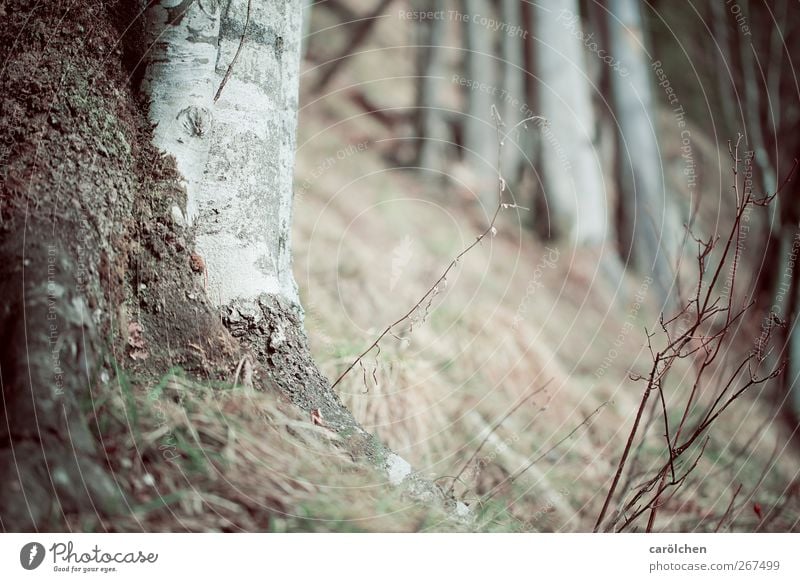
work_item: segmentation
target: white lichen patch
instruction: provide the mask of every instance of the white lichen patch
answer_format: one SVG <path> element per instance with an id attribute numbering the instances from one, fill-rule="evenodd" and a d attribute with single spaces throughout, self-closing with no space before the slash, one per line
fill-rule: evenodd
<path id="1" fill-rule="evenodd" d="M 386 469 L 389 480 L 392 485 L 398 485 L 402 483 L 408 475 L 410 475 L 412 470 L 411 466 L 405 459 L 395 454 L 391 454 L 388 458 L 386 465 Z"/>

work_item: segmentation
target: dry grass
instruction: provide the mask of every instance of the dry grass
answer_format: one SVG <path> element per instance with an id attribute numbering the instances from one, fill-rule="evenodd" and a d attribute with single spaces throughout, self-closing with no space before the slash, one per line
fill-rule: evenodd
<path id="1" fill-rule="evenodd" d="M 436 299 L 426 321 L 415 325 L 402 342 L 388 337 L 378 358 L 365 358 L 366 372 L 357 368 L 340 385 L 342 397 L 365 427 L 376 434 L 423 472 L 435 478 L 454 475 L 483 438 L 482 432 L 524 396 L 553 377 L 550 387 L 508 420 L 481 454 L 482 468 L 468 470 L 455 491 L 467 501 L 498 487 L 504 505 L 523 530 L 587 530 L 596 516 L 604 493 L 598 485 L 610 479 L 641 395 L 639 385 L 628 380 L 629 371 L 644 371 L 649 363 L 644 328 L 657 322 L 656 305 L 646 290 L 638 307 L 643 280 L 629 273 L 618 286 L 599 268 L 601 252 L 561 248 L 555 265 L 538 269 L 550 251 L 522 228 L 515 216 L 505 215 L 498 236 L 463 259 L 446 292 Z M 455 253 L 482 230 L 482 211 L 440 186 L 418 182 L 406 171 L 378 173 L 384 162 L 374 148 L 337 163 L 318 179 L 299 201 L 294 234 L 296 272 L 307 311 L 306 322 L 316 360 L 329 378 L 337 377 L 384 326 L 417 301 Z M 661 525 L 665 528 L 695 528 L 725 509 L 738 483 L 754 488 L 772 459 L 776 460 L 755 498 L 763 505 L 775 504 L 796 473 L 796 455 L 784 448 L 785 437 L 776 426 L 764 426 L 774 413 L 765 402 L 749 397 L 732 408 L 713 432 L 706 459 L 698 467 L 699 480 L 686 490 L 687 502 L 664 508 Z M 503 480 L 573 429 L 588 413 L 610 400 L 597 419 L 511 485 Z M 312 164 L 347 144 L 348 129 L 330 129 L 306 144 L 300 156 Z M 663 439 L 655 429 L 641 447 L 640 470 L 663 461 Z M 685 401 L 685 370 L 679 370 L 668 390 L 674 402 Z M 325 127 L 307 116 L 305 130 L 316 133 Z M 532 279 L 543 285 L 529 292 Z M 739 332 L 745 343 L 751 330 Z"/>
<path id="2" fill-rule="evenodd" d="M 450 529 L 455 526 L 434 509 L 420 507 L 402 498 L 377 472 L 350 457 L 336 434 L 312 423 L 310 418 L 276 395 L 223 386 L 210 386 L 189 380 L 177 369 L 155 386 L 138 385 L 122 376 L 112 381 L 114 390 L 104 390 L 105 398 L 94 403 L 96 428 L 111 461 L 112 472 L 122 490 L 129 492 L 128 508 L 109 522 L 83 515 L 71 526 L 80 531 L 410 531 Z"/>
<path id="3" fill-rule="evenodd" d="M 527 215 L 503 214 L 498 235 L 464 258 L 444 293 L 437 297 L 427 318 L 402 334 L 404 340 L 386 339 L 379 358 L 369 357 L 340 386 L 342 397 L 360 421 L 423 472 L 447 486 L 484 437 L 488 428 L 526 395 L 552 377 L 549 388 L 504 423 L 454 489 L 477 510 L 480 523 L 490 523 L 496 511 L 502 528 L 541 531 L 591 531 L 641 397 L 640 386 L 628 379 L 629 372 L 646 370 L 649 364 L 644 328 L 657 323 L 658 307 L 642 276 L 616 273 L 607 260 L 613 248 L 578 250 L 559 244 L 555 265 L 547 264 L 553 253 L 526 229 Z M 379 67 L 357 66 L 331 86 L 327 97 L 307 97 L 301 116 L 294 237 L 296 274 L 306 311 L 306 323 L 316 360 L 329 378 L 336 378 L 387 324 L 415 303 L 454 255 L 484 229 L 490 217 L 478 204 L 463 168 L 445 168 L 451 179 L 395 167 L 387 159 L 403 130 L 393 133 L 359 112 L 338 89 L 359 82 L 376 103 L 394 107 L 411 105 L 411 94 L 398 79 L 380 80 L 406 71 L 408 54 L 387 50 Z M 741 483 L 732 529 L 753 530 L 758 524 L 754 503 L 766 508 L 784 503 L 797 475 L 797 460 L 768 400 L 749 395 L 730 409 L 715 427 L 696 477 L 659 516 L 658 529 L 713 530 Z M 700 232 L 717 232 L 732 215 L 726 183 L 705 182 Z M 639 448 L 636 474 L 663 463 L 666 453 L 657 421 Z M 596 418 L 511 484 L 507 478 L 565 436 L 602 403 L 609 402 Z M 671 402 L 685 402 L 687 369 L 677 369 L 665 392 Z M 798 507 L 787 502 L 772 529 L 797 528 Z M 759 332 L 751 322 L 737 330 L 738 345 L 747 350 Z M 698 148 L 698 162 L 714 162 L 714 148 L 704 140 Z M 392 45 L 395 31 L 388 28 L 373 35 L 384 46 Z M 491 508 L 482 507 L 478 498 L 490 491 L 496 492 Z M 367 149 L 353 154 L 347 145 L 365 141 L 369 137 Z M 684 284 L 691 285 L 691 262 L 684 264 Z M 698 404 L 707 403 L 710 393 L 701 395 Z"/>

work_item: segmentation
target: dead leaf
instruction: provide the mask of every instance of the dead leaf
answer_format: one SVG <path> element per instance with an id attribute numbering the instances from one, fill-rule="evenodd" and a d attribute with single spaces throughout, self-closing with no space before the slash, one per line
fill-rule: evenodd
<path id="1" fill-rule="evenodd" d="M 129 356 L 135 360 L 144 360 L 149 357 L 149 353 L 146 348 L 146 343 L 144 339 L 142 326 L 137 322 L 131 322 L 128 326 L 128 344 L 131 349 Z"/>

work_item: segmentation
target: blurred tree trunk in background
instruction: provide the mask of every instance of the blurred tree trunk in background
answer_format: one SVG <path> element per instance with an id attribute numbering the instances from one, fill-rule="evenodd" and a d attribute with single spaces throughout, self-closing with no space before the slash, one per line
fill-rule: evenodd
<path id="1" fill-rule="evenodd" d="M 541 157 L 548 216 L 540 218 L 541 225 L 548 221 L 548 236 L 565 238 L 576 244 L 594 244 L 602 242 L 607 235 L 608 223 L 607 203 L 599 157 L 595 153 L 593 141 L 596 125 L 591 99 L 591 87 L 586 71 L 584 50 L 578 37 L 569 27 L 580 27 L 577 0 L 563 0 L 556 5 L 535 5 L 536 71 L 539 78 L 537 114 L 543 115 L 550 124 L 542 129 Z"/>
<path id="2" fill-rule="evenodd" d="M 349 39 L 340 55 L 329 60 L 325 65 L 321 66 L 319 77 L 314 87 L 314 92 L 319 93 L 323 92 L 330 81 L 333 78 L 340 68 L 366 39 L 379 18 L 384 14 L 393 0 L 380 0 L 370 13 L 351 24 L 352 30 L 348 30 Z"/>
<path id="3" fill-rule="evenodd" d="M 531 208 L 527 222 L 535 231 L 540 212 L 540 201 L 542 197 L 536 193 L 540 188 L 541 170 L 539 162 L 541 154 L 542 142 L 542 120 L 535 120 L 527 125 L 519 136 L 519 142 L 524 152 L 522 180 L 520 184 L 526 191 L 522 201 L 523 205 Z M 526 116 L 541 115 L 537 102 L 537 96 L 539 80 L 536 76 L 536 63 L 538 43 L 535 37 L 535 7 L 532 3 L 522 3 L 522 23 L 528 33 L 522 40 L 523 46 L 524 68 L 523 85 Z"/>
<path id="4" fill-rule="evenodd" d="M 747 0 L 741 0 L 741 13 L 753 27 L 752 35 L 744 36 L 736 33 L 734 46 L 738 48 L 740 70 L 738 95 L 744 97 L 744 135 L 756 166 L 754 174 L 760 177 L 760 186 L 764 195 L 775 192 L 778 186 L 779 172 L 788 173 L 792 158 L 797 156 L 798 138 L 792 139 L 781 126 L 782 121 L 791 127 L 792 113 L 782 99 L 780 89 L 785 47 L 780 28 L 788 29 L 786 1 L 774 2 L 773 11 L 757 13 Z M 787 324 L 778 332 L 781 342 L 774 360 L 787 359 L 787 368 L 780 380 L 789 401 L 789 406 L 796 420 L 800 420 L 800 334 L 797 329 L 799 284 L 798 267 L 790 268 L 798 260 L 796 236 L 800 236 L 800 201 L 796 175 L 794 180 L 769 206 L 768 246 L 776 252 L 766 273 L 765 284 L 769 289 L 773 312 Z M 723 24 L 736 25 L 726 12 Z M 800 97 L 795 93 L 794 99 L 786 100 L 796 103 Z"/>
<path id="5" fill-rule="evenodd" d="M 520 127 L 513 129 L 525 116 L 526 93 L 525 44 L 521 35 L 501 30 L 501 49 L 503 61 L 503 103 L 498 108 L 505 124 L 504 131 L 507 135 L 503 148 L 500 164 L 503 176 L 514 192 L 521 177 L 523 167 L 525 148 L 524 129 Z M 522 10 L 522 3 L 518 0 L 501 0 L 501 19 L 512 27 L 519 26 L 521 30 L 525 28 Z"/>
<path id="6" fill-rule="evenodd" d="M 740 131 L 744 136 L 746 149 L 752 151 L 751 180 L 759 195 L 772 194 L 785 178 L 798 154 L 800 139 L 796 129 L 800 116 L 800 94 L 795 76 L 783 64 L 789 64 L 798 47 L 797 18 L 792 18 L 787 0 L 778 0 L 770 5 L 742 0 L 735 8 L 724 3 L 709 2 L 716 45 L 713 49 L 720 89 L 718 99 L 730 140 Z M 770 311 L 787 324 L 776 333 L 781 344 L 767 356 L 771 366 L 785 358 L 788 364 L 786 371 L 779 379 L 796 421 L 800 418 L 800 334 L 797 329 L 800 268 L 792 267 L 798 259 L 797 237 L 800 233 L 800 190 L 797 174 L 768 207 L 764 237 L 763 269 L 753 284 L 766 295 Z"/>
<path id="7" fill-rule="evenodd" d="M 784 380 L 792 416 L 795 423 L 800 424 L 800 328 L 798 324 L 798 317 L 800 309 L 800 274 L 797 273 L 798 268 L 796 265 L 792 280 L 791 303 L 787 324 L 788 332 L 787 352 L 788 364 Z M 794 196 L 800 196 L 800 191 L 795 188 Z"/>
<path id="8" fill-rule="evenodd" d="M 787 370 L 781 377 L 783 392 L 788 400 L 788 407 L 795 423 L 800 424 L 800 175 L 796 169 L 793 178 L 775 199 L 779 202 L 780 213 L 777 217 L 780 223 L 780 236 L 777 246 L 779 251 L 777 268 L 773 268 L 770 298 L 773 306 L 777 306 L 779 317 L 785 318 L 785 327 L 781 330 L 782 354 L 787 360 Z M 789 171 L 788 166 L 784 165 L 785 171 Z"/>
<path id="9" fill-rule="evenodd" d="M 671 210 L 665 194 L 650 73 L 648 65 L 649 59 L 644 40 L 640 7 L 638 0 L 610 0 L 609 5 L 608 25 L 612 54 L 630 74 L 624 77 L 618 74 L 611 74 L 612 103 L 618 126 L 618 145 L 617 152 L 620 189 L 621 220 L 619 230 L 624 260 L 631 261 L 634 268 L 644 275 L 652 276 L 662 301 L 666 301 L 672 284 L 676 243 L 680 234 L 676 224 L 671 224 Z"/>
<path id="10" fill-rule="evenodd" d="M 724 135 L 729 135 L 736 123 L 736 118 L 734 112 L 734 106 L 737 102 L 732 76 L 734 73 L 731 69 L 733 63 L 728 61 L 728 53 L 731 47 L 727 22 L 727 12 L 725 4 L 721 2 L 708 1 L 711 9 L 709 19 L 713 36 L 717 44 L 712 50 L 715 64 L 714 73 L 716 77 L 719 92 L 718 96 L 721 107 L 723 121 L 722 126 Z"/>
<path id="11" fill-rule="evenodd" d="M 492 213 L 498 204 L 497 155 L 498 142 L 495 124 L 490 110 L 495 103 L 500 109 L 500 103 L 496 100 L 498 62 L 494 59 L 493 36 L 488 27 L 473 19 L 474 14 L 491 18 L 493 14 L 489 0 L 465 0 L 464 5 L 468 19 L 464 24 L 465 44 L 465 74 L 468 84 L 466 89 L 468 102 L 464 128 L 465 159 L 476 177 L 476 194 L 487 213 Z"/>
<path id="12" fill-rule="evenodd" d="M 413 28 L 418 37 L 416 55 L 417 59 L 416 108 L 415 116 L 416 136 L 418 140 L 416 164 L 421 168 L 437 171 L 445 171 L 445 153 L 448 147 L 449 132 L 440 97 L 444 85 L 448 83 L 445 59 L 445 49 L 441 46 L 445 41 L 447 22 L 444 18 L 424 21 Z M 446 0 L 435 0 L 431 2 L 417 2 L 413 8 L 421 10 L 443 11 L 446 7 Z"/>

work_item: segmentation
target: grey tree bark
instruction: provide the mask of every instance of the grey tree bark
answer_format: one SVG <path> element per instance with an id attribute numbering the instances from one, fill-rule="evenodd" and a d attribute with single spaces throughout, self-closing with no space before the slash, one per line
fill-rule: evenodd
<path id="1" fill-rule="evenodd" d="M 499 110 L 502 116 L 507 136 L 504 141 L 503 152 L 500 164 L 503 176 L 512 187 L 517 185 L 523 166 L 527 142 L 524 128 L 515 126 L 526 117 L 526 78 L 523 34 L 501 32 L 501 47 L 503 62 L 503 99 Z M 520 27 L 519 30 L 525 30 L 521 1 L 516 0 L 501 0 L 501 15 L 502 21 L 512 27 Z"/>
<path id="2" fill-rule="evenodd" d="M 136 182 L 132 154 L 136 154 L 135 121 L 123 69 L 106 63 L 118 36 L 100 3 L 87 3 L 71 11 L 52 2 L 37 6 L 34 13 L 27 2 L 6 2 L 7 17 L 0 33 L 4 70 L 0 82 L 1 106 L 0 131 L 15 138 L 4 153 L 0 200 L 0 298 L 0 331 L 3 347 L 0 357 L 0 530 L 21 531 L 63 529 L 67 516 L 81 512 L 102 514 L 125 505 L 84 415 L 108 348 L 101 339 L 112 335 L 119 306 L 125 294 L 124 281 L 128 263 L 128 240 Z"/>
<path id="3" fill-rule="evenodd" d="M 652 276 L 663 301 L 667 299 L 672 284 L 671 267 L 674 263 L 674 245 L 680 232 L 674 222 L 665 192 L 658 141 L 656 119 L 639 3 L 634 0 L 612 0 L 609 5 L 608 23 L 612 54 L 629 73 L 626 77 L 616 74 L 611 79 L 613 107 L 618 125 L 618 170 L 620 181 L 621 222 L 619 228 L 623 251 L 640 273 Z"/>
<path id="4" fill-rule="evenodd" d="M 448 146 L 449 134 L 446 118 L 442 110 L 443 104 L 439 98 L 444 84 L 450 82 L 446 77 L 445 51 L 440 45 L 444 42 L 447 24 L 444 19 L 434 19 L 420 24 L 418 29 L 420 33 L 417 52 L 417 68 L 419 77 L 417 85 L 416 137 L 418 141 L 416 165 L 424 169 L 443 171 L 445 167 L 445 153 Z M 437 11 L 446 10 L 446 0 L 435 0 L 431 3 L 419 3 L 419 8 Z"/>
<path id="5" fill-rule="evenodd" d="M 498 63 L 493 57 L 493 35 L 489 28 L 480 23 L 480 19 L 474 16 L 492 17 L 492 9 L 488 0 L 465 0 L 464 5 L 468 20 L 464 23 L 465 45 L 465 74 L 467 78 L 467 113 L 464 124 L 464 135 L 465 159 L 475 176 L 476 194 L 487 213 L 492 213 L 498 204 L 497 137 L 494 121 L 491 112 L 493 104 L 501 109 L 501 104 L 493 94 L 497 88 L 499 80 L 496 74 Z"/>
<path id="6" fill-rule="evenodd" d="M 606 239 L 608 228 L 608 211 L 600 160 L 594 149 L 593 141 L 596 125 L 591 99 L 592 87 L 587 74 L 584 52 L 578 37 L 568 26 L 580 28 L 580 24 L 573 21 L 579 15 L 578 0 L 563 0 L 556 6 L 534 5 L 536 73 L 540 82 L 538 88 L 538 113 L 546 118 L 550 125 L 542 128 L 541 160 L 550 231 L 548 235 L 563 238 L 580 245 L 601 243 Z"/>
<path id="7" fill-rule="evenodd" d="M 291 269 L 290 242 L 291 207 L 301 30 L 301 15 L 296 2 L 258 2 L 235 0 L 225 3 L 205 0 L 192 3 L 179 18 L 171 13 L 170 2 L 151 2 L 147 10 L 148 32 L 153 43 L 142 87 L 151 99 L 149 116 L 155 127 L 155 145 L 173 155 L 186 181 L 188 222 L 196 228 L 196 245 L 208 272 L 208 295 L 219 307 L 241 302 L 252 307 L 261 293 L 280 295 L 296 305 L 299 301 Z"/>

